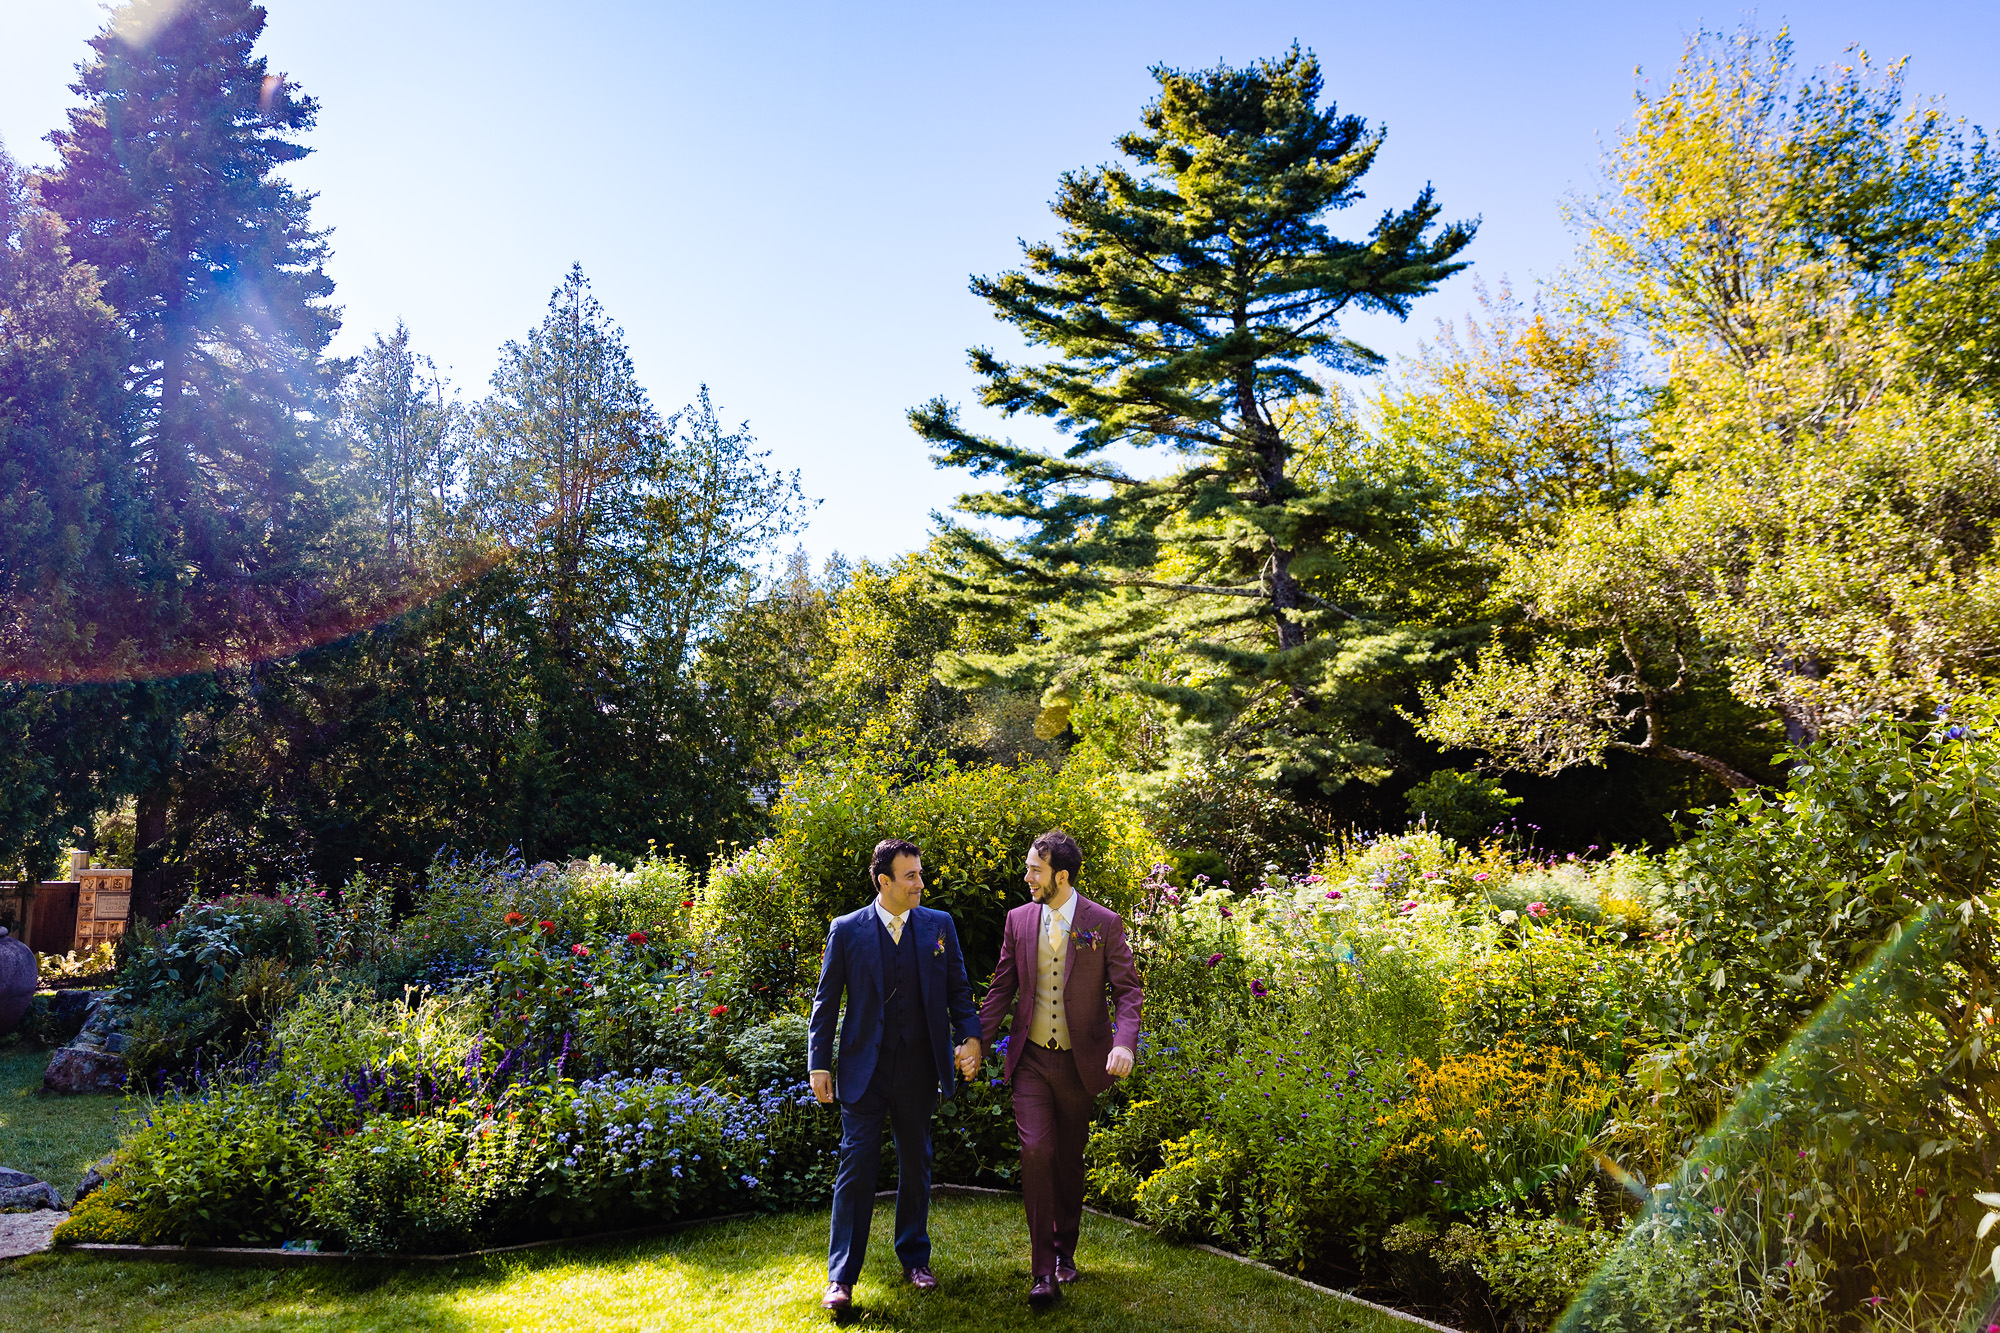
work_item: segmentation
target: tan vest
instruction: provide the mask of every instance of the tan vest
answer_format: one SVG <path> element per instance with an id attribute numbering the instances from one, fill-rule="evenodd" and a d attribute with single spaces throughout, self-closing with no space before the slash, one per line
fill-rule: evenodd
<path id="1" fill-rule="evenodd" d="M 1052 947 L 1045 923 L 1038 922 L 1037 974 L 1035 1006 L 1030 1032 L 1030 1040 L 1041 1045 L 1067 1049 L 1071 1047 L 1068 1019 L 1062 1008 L 1064 963 L 1069 942 L 1067 933 L 1062 930 L 1059 918 L 1054 918 L 1060 943 Z"/>

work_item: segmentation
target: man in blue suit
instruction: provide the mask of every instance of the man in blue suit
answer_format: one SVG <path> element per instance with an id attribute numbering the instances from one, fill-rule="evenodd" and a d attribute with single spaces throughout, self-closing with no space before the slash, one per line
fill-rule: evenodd
<path id="1" fill-rule="evenodd" d="M 869 869 L 878 894 L 871 905 L 832 921 L 809 1021 L 809 1077 L 820 1103 L 839 1101 L 843 1132 L 834 1191 L 829 1251 L 829 1284 L 821 1305 L 837 1313 L 848 1311 L 865 1256 L 885 1122 L 894 1135 L 899 1165 L 895 1245 L 905 1280 L 925 1292 L 935 1288 L 927 1223 L 932 1155 L 929 1121 L 941 1097 L 953 1095 L 952 1068 L 969 1080 L 977 1073 L 979 1021 L 952 917 L 920 906 L 924 886 L 919 848 L 892 838 L 876 846 Z M 835 1059 L 835 1022 L 844 993 L 846 1002 Z"/>

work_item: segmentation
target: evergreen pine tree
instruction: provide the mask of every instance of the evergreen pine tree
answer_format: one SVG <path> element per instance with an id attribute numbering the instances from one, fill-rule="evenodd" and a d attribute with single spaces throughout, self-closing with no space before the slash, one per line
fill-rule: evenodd
<path id="1" fill-rule="evenodd" d="M 307 153 L 296 137 L 312 126 L 318 107 L 252 51 L 266 21 L 263 9 L 245 0 L 132 0 L 90 42 L 94 57 L 81 66 L 68 128 L 51 135 L 61 163 L 41 184 L 42 198 L 65 222 L 74 259 L 93 268 L 130 344 L 125 390 L 146 519 L 175 572 L 156 587 L 160 645 L 132 674 L 181 678 L 186 684 L 151 688 L 134 708 L 126 768 L 141 771 L 135 915 L 156 910 L 158 843 L 165 835 L 182 715 L 218 685 L 217 671 L 291 651 L 327 625 L 346 621 L 355 589 L 334 587 L 334 562 L 316 548 L 330 530 L 312 477 L 318 436 L 338 369 L 324 354 L 338 321 L 323 268 L 327 243 L 310 223 L 310 198 L 275 174 Z"/>
<path id="2" fill-rule="evenodd" d="M 1406 315 L 1411 302 L 1457 270 L 1475 224 L 1432 227 L 1439 211 L 1427 187 L 1406 210 L 1385 212 L 1365 240 L 1334 237 L 1322 216 L 1357 203 L 1384 134 L 1321 103 L 1319 63 L 1296 47 L 1278 60 L 1192 72 L 1156 68 L 1160 94 L 1117 147 L 1132 163 L 1064 174 L 1053 208 L 1063 225 L 1060 242 L 1026 245 L 1024 270 L 972 281 L 972 288 L 1050 360 L 1011 365 L 984 348 L 971 353 L 986 406 L 1049 418 L 1076 442 L 1057 454 L 971 433 L 942 398 L 911 413 L 939 463 L 1002 479 L 1001 488 L 962 497 L 962 511 L 1025 528 L 1012 542 L 960 525 L 948 531 L 968 601 L 999 613 L 1035 612 L 1029 644 L 1009 657 L 963 657 L 945 669 L 961 682 L 1049 683 L 1054 704 L 1079 674 L 1105 673 L 1168 704 L 1205 749 L 1253 757 L 1266 778 L 1337 788 L 1349 775 L 1383 771 L 1385 754 L 1354 720 L 1356 690 L 1380 696 L 1385 665 L 1425 654 L 1428 642 L 1398 625 L 1366 575 L 1370 560 L 1402 558 L 1415 535 L 1408 497 L 1352 472 L 1309 476 L 1300 433 L 1283 429 L 1287 408 L 1326 393 L 1307 368 L 1366 373 L 1382 358 L 1340 333 L 1338 317 L 1351 309 Z M 1141 649 L 1164 634 L 1193 657 L 1174 679 L 1132 669 Z M 1170 470 L 1150 477 L 1117 465 L 1120 446 L 1165 451 Z M 1385 698 L 1364 706 L 1386 718 Z"/>

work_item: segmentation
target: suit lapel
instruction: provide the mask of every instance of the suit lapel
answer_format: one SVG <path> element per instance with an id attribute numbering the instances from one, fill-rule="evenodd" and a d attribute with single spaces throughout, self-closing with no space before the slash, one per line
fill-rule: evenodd
<path id="1" fill-rule="evenodd" d="M 881 979 L 883 962 L 879 942 L 880 929 L 872 905 L 860 914 L 855 928 L 854 953 L 856 963 L 855 974 L 866 977 L 877 998 L 878 1006 L 882 999 Z"/>
<path id="2" fill-rule="evenodd" d="M 1071 928 L 1064 957 L 1063 985 L 1066 994 L 1068 981 L 1078 947 L 1077 936 L 1088 928 L 1086 924 L 1086 912 L 1092 905 L 1081 894 L 1077 894 L 1075 907 L 1071 920 Z"/>
<path id="3" fill-rule="evenodd" d="M 1016 937 L 1018 993 L 1028 997 L 1030 1005 L 1029 1016 L 1032 1017 L 1032 1005 L 1037 983 L 1036 974 L 1038 967 L 1037 923 L 1040 915 L 1040 906 L 1031 902 L 1026 909 L 1017 911 L 1018 920 L 1012 924 Z"/>
<path id="4" fill-rule="evenodd" d="M 914 928 L 913 944 L 917 954 L 917 972 L 920 998 L 927 1003 L 931 980 L 929 973 L 936 950 L 936 943 L 941 934 L 940 930 L 932 927 L 927 914 L 920 917 L 918 913 L 925 913 L 926 909 L 912 908 L 907 925 Z"/>

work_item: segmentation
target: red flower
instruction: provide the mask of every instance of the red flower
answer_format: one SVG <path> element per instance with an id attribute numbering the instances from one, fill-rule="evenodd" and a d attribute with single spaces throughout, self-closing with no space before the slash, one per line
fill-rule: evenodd
<path id="1" fill-rule="evenodd" d="M 719 1018 L 725 1016 L 729 1011 L 729 1007 L 725 1004 L 718 1004 L 710 1009 L 709 1014 L 712 1018 Z"/>
<path id="2" fill-rule="evenodd" d="M 556 929 L 555 925 L 552 921 L 544 920 L 539 923 L 539 929 L 546 933 L 553 933 Z"/>
<path id="3" fill-rule="evenodd" d="M 508 912 L 504 919 L 505 924 L 509 926 L 514 926 L 522 924 L 526 919 L 522 913 L 518 912 Z"/>
<path id="4" fill-rule="evenodd" d="M 643 930 L 630 932 L 627 937 L 628 942 L 634 945 L 643 945 L 647 943 L 649 939 L 649 933 Z"/>
<path id="5" fill-rule="evenodd" d="M 683 900 L 681 904 L 682 908 L 691 908 L 694 904 L 692 899 L 687 900 Z"/>
<path id="6" fill-rule="evenodd" d="M 580 958 L 589 957 L 590 951 L 584 944 L 578 943 L 571 946 L 571 950 L 572 954 Z"/>

